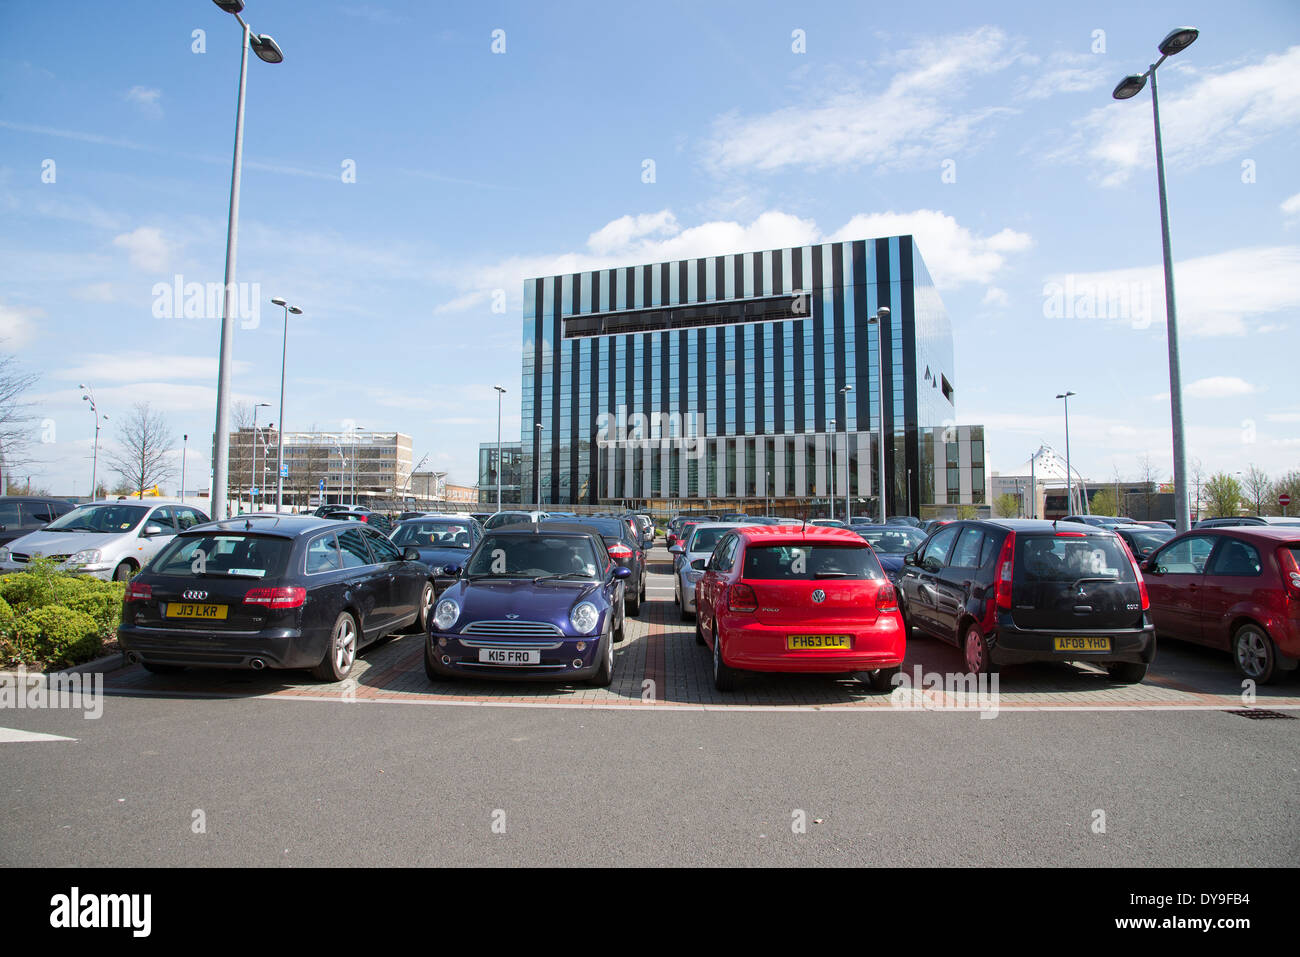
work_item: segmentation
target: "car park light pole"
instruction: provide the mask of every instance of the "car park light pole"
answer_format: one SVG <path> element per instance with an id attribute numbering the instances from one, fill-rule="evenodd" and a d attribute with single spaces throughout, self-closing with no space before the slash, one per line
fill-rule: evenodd
<path id="1" fill-rule="evenodd" d="M 498 393 L 498 427 L 496 463 L 497 481 L 497 512 L 502 511 L 502 472 L 501 449 L 501 422 L 502 398 L 506 391 L 503 387 L 494 384 L 494 388 Z"/>
<path id="2" fill-rule="evenodd" d="M 180 500 L 184 504 L 185 496 L 185 473 L 187 450 L 188 434 L 183 434 L 182 469 L 180 491 Z"/>
<path id="3" fill-rule="evenodd" d="M 290 306 L 283 297 L 274 297 L 271 302 L 284 308 L 285 312 L 284 331 L 284 338 L 282 346 L 282 368 L 279 411 L 280 427 L 277 433 L 277 479 L 276 512 L 280 512 L 282 507 L 284 467 L 283 455 L 284 415 L 285 372 L 286 368 L 288 319 L 290 314 L 297 315 L 303 314 L 303 310 L 295 306 Z"/>
<path id="4" fill-rule="evenodd" d="M 1166 306 L 1174 470 L 1176 531 L 1181 534 L 1190 528 L 1190 515 L 1186 474 L 1184 427 L 1182 408 L 1181 379 L 1175 301 L 1175 294 L 1161 133 L 1158 106 L 1156 70 L 1165 60 L 1190 46 L 1198 37 L 1199 31 L 1192 27 L 1181 27 L 1170 32 L 1157 46 L 1161 56 L 1144 74 L 1126 76 L 1115 88 L 1111 96 L 1118 100 L 1130 99 L 1142 91 L 1149 76 L 1151 83 L 1157 176 L 1161 223 Z"/>
<path id="5" fill-rule="evenodd" d="M 876 315 L 868 318 L 868 325 L 878 325 L 878 381 L 879 403 L 878 422 L 879 440 L 878 458 L 879 480 L 878 494 L 879 500 L 879 520 L 882 525 L 886 524 L 885 479 L 885 458 L 884 425 L 885 397 L 883 379 L 883 347 L 885 323 L 890 315 L 890 307 L 880 306 Z"/>
<path id="6" fill-rule="evenodd" d="M 1067 514 L 1076 514 L 1072 482 L 1073 476 L 1070 463 L 1070 446 L 1068 412 L 1068 398 L 1077 394 L 1071 391 L 1059 395 L 1055 398 L 1064 400 L 1065 416 L 1065 432 L 1067 467 Z"/>
<path id="7" fill-rule="evenodd" d="M 828 423 L 830 440 L 829 447 L 829 492 L 828 501 L 829 507 L 828 511 L 830 520 L 834 520 L 835 498 L 835 440 L 836 419 L 831 419 Z"/>
<path id="8" fill-rule="evenodd" d="M 359 442 L 358 432 L 363 430 L 361 426 L 353 425 L 349 430 L 352 438 L 351 445 L 351 504 L 354 509 L 357 504 L 357 473 L 356 464 L 357 446 Z"/>
<path id="9" fill-rule="evenodd" d="M 845 504 L 845 524 L 851 524 L 850 513 L 851 508 L 850 501 L 851 477 L 849 471 L 849 451 L 848 447 L 849 439 L 847 428 L 848 417 L 847 408 L 848 395 L 853 389 L 852 384 L 847 384 L 838 391 L 845 397 L 845 436 L 846 434 L 844 461 L 846 474 L 844 486 Z"/>
<path id="10" fill-rule="evenodd" d="M 258 433 L 256 421 L 258 408 L 265 407 L 270 407 L 270 403 L 256 403 L 253 408 L 252 429 L 252 453 L 250 483 L 250 512 L 256 511 L 255 495 L 257 484 L 256 458 Z"/>
<path id="11" fill-rule="evenodd" d="M 538 451 L 535 455 L 534 464 L 535 506 L 540 510 L 540 449 L 542 434 L 545 428 L 544 424 L 539 422 L 535 424 L 535 431 L 536 439 L 534 447 Z"/>
<path id="12" fill-rule="evenodd" d="M 244 6 L 243 0 L 213 0 L 220 9 L 235 16 L 242 29 L 240 75 L 239 80 L 225 264 L 225 280 L 219 356 L 213 473 L 210 503 L 214 519 L 226 518 L 227 511 L 229 448 L 229 418 L 230 388 L 233 342 L 237 240 L 247 64 L 247 55 L 250 48 L 262 61 L 273 64 L 283 62 L 283 53 L 273 39 L 266 35 L 253 35 L 249 26 L 240 16 Z"/>
<path id="13" fill-rule="evenodd" d="M 99 413 L 93 390 L 85 384 L 80 384 L 79 388 L 85 391 L 81 399 L 88 402 L 90 410 L 95 417 L 95 434 L 92 461 L 92 479 L 89 497 L 89 501 L 94 501 L 96 496 L 97 480 L 97 456 L 99 436 L 101 429 L 101 421 L 109 418 L 107 414 L 102 415 Z"/>

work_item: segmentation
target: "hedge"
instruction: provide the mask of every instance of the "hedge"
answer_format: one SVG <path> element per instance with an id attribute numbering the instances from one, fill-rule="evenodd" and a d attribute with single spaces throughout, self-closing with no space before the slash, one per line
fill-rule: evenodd
<path id="1" fill-rule="evenodd" d="M 0 576 L 0 667 L 17 664 L 57 667 L 93 659 L 102 653 L 104 639 L 114 637 L 120 620 L 125 584 L 72 574 L 60 569 L 56 563 L 44 559 L 32 561 L 29 570 Z"/>
<path id="2" fill-rule="evenodd" d="M 102 646 L 102 639 L 95 619 L 83 612 L 59 606 L 48 606 L 28 611 L 11 625 L 11 642 L 23 660 L 41 661 L 56 666 L 70 665 L 94 657 Z"/>

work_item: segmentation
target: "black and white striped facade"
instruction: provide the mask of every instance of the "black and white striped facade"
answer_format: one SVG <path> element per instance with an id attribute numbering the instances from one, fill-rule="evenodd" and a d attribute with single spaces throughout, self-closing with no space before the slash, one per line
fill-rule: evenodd
<path id="1" fill-rule="evenodd" d="M 953 353 L 949 322 L 932 280 L 909 235 L 614 268 L 532 279 L 524 284 L 522 393 L 523 497 L 546 505 L 770 499 L 807 500 L 849 494 L 857 511 L 871 511 L 877 495 L 880 335 L 873 318 L 882 305 L 890 308 L 883 341 L 886 506 L 890 514 L 948 498 L 949 482 L 935 474 L 944 467 L 943 431 L 955 423 Z M 977 486 L 983 486 L 981 450 Z M 959 486 L 972 489 L 970 474 Z"/>

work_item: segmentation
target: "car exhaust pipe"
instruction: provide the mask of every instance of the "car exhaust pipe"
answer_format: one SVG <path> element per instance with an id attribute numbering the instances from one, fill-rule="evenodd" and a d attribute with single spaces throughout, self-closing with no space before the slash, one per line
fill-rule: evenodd
<path id="1" fill-rule="evenodd" d="M 265 661 L 259 658 L 253 658 L 250 664 L 253 670 L 258 671 L 263 670 L 266 666 Z"/>

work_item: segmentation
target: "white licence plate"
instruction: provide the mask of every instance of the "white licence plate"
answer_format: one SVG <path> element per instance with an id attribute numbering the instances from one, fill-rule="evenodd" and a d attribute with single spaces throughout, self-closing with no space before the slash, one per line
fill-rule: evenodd
<path id="1" fill-rule="evenodd" d="M 479 663 L 520 665 L 541 663 L 540 650 L 496 649 L 480 648 L 479 653 Z"/>

